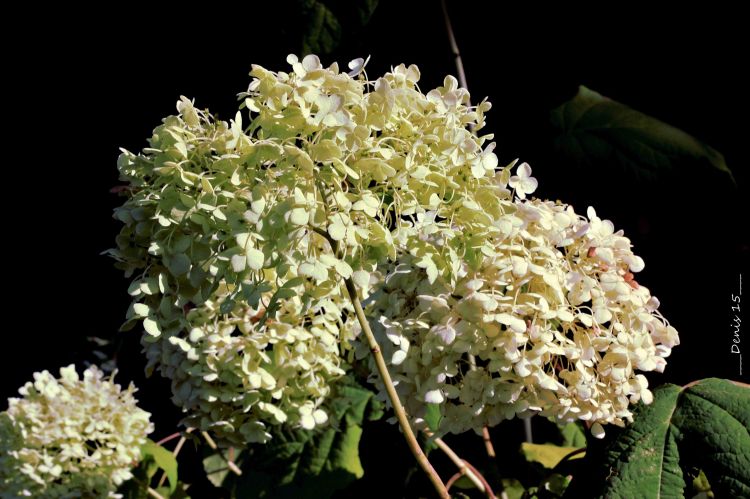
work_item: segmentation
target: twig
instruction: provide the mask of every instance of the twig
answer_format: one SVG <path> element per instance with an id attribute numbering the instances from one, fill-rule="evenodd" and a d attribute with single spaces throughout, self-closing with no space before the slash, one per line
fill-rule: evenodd
<path id="1" fill-rule="evenodd" d="M 495 495 L 493 490 L 487 481 L 479 471 L 468 461 L 463 461 L 466 465 L 482 482 L 486 489 L 486 493 L 489 499 L 496 499 L 496 495 Z"/>
<path id="2" fill-rule="evenodd" d="M 176 432 L 156 442 L 156 445 L 162 445 L 181 436 L 183 434 L 180 432 Z"/>
<path id="3" fill-rule="evenodd" d="M 219 456 L 224 460 L 230 470 L 237 475 L 240 476 L 242 475 L 242 471 L 231 461 L 226 458 L 213 440 L 207 432 L 201 430 L 201 434 L 211 449 L 218 452 Z"/>
<path id="4" fill-rule="evenodd" d="M 378 343 L 371 329 L 358 296 L 354 282 L 351 277 L 343 280 L 359 323 L 367 339 L 370 350 L 375 360 L 378 371 L 386 390 L 387 395 L 395 413 L 405 439 L 409 448 L 420 466 L 427 475 L 441 498 L 450 499 L 450 495 L 441 479 L 419 445 L 408 416 L 401 402 L 397 393 Z M 338 244 L 326 231 L 314 226 L 312 230 L 327 240 L 334 254 L 338 254 Z M 326 191 L 321 189 L 323 195 Z"/>
<path id="5" fill-rule="evenodd" d="M 456 40 L 452 27 L 445 0 L 441 0 L 442 11 L 447 32 L 452 52 L 455 58 L 455 63 L 459 82 L 461 86 L 466 89 L 468 88 L 464 69 L 462 59 Z"/>
<path id="6" fill-rule="evenodd" d="M 183 436 L 178 442 L 173 451 L 173 455 L 176 457 L 178 455 L 186 441 L 186 437 Z"/>
<path id="7" fill-rule="evenodd" d="M 463 476 L 464 476 L 463 470 L 456 472 L 446 483 L 446 487 L 449 491 L 451 488 L 457 480 Z"/>
<path id="8" fill-rule="evenodd" d="M 533 443 L 533 435 L 532 430 L 531 417 L 527 417 L 529 418 L 524 418 L 522 419 L 524 428 L 525 436 L 525 441 L 528 443 Z"/>
<path id="9" fill-rule="evenodd" d="M 482 430 L 482 434 L 485 447 L 487 453 L 490 458 L 494 459 L 496 458 L 496 454 L 489 432 L 487 425 L 485 425 Z"/>
<path id="10" fill-rule="evenodd" d="M 492 499 L 496 498 L 494 493 L 486 480 L 482 475 L 472 464 L 458 456 L 446 442 L 437 436 L 433 441 L 440 449 L 459 469 L 459 474 L 467 476 L 481 492 L 485 493 Z M 435 436 L 429 429 L 422 430 L 428 438 Z M 451 488 L 447 483 L 446 488 Z"/>
<path id="11" fill-rule="evenodd" d="M 148 495 L 156 499 L 165 499 L 162 495 L 157 492 L 157 491 L 150 487 L 148 487 L 147 490 Z"/>
<path id="12" fill-rule="evenodd" d="M 175 447 L 172 453 L 174 457 L 177 457 L 183 446 L 186 441 L 186 437 L 182 436 Z M 177 432 L 157 442 L 157 445 L 160 445 L 173 439 L 183 434 L 181 432 Z M 164 483 L 167 477 L 166 471 L 162 471 L 160 479 L 158 483 L 157 487 L 161 487 Z M 185 431 L 185 435 L 191 433 L 195 428 L 189 428 Z"/>
<path id="13" fill-rule="evenodd" d="M 366 318 L 360 302 L 352 279 L 348 278 L 344 281 L 360 325 L 367 339 L 371 351 L 375 359 L 378 370 L 393 408 L 398 420 L 407 443 L 415 458 L 427 475 L 441 498 L 449 499 L 450 496 L 445 486 L 419 445 L 413 431 L 407 414 L 399 398 L 390 376 L 387 366 L 379 346 Z"/>

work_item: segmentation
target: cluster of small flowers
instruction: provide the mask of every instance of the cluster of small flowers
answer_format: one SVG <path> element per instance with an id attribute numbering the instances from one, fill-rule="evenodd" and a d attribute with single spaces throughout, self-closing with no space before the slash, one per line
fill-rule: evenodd
<path id="1" fill-rule="evenodd" d="M 187 423 L 239 442 L 268 440 L 268 424 L 284 424 L 309 428 L 326 422 L 325 402 L 330 382 L 342 374 L 340 346 L 352 338 L 351 308 L 340 279 L 352 277 L 360 287 L 370 282 L 369 272 L 397 252 L 390 228 L 430 206 L 437 207 L 445 197 L 493 171 L 498 162 L 490 147 L 481 150 L 485 140 L 465 129 L 469 124 L 480 130 L 488 102 L 469 109 L 467 93 L 451 78 L 425 96 L 416 86 L 420 74 L 416 67 L 399 66 L 375 82 L 365 80 L 362 60 L 352 62 L 350 73 L 340 73 L 336 64 L 324 69 L 316 56 L 287 58 L 294 71 L 274 73 L 254 65 L 253 80 L 242 104 L 253 112 L 249 127 L 243 128 L 240 112 L 231 123 L 217 121 L 184 98 L 178 104 L 179 115 L 166 118 L 141 154 L 123 151 L 118 164 L 128 200 L 114 215 L 125 224 L 117 240 L 118 248 L 110 251 L 126 274 L 136 276 L 129 290 L 134 299 L 125 329 L 143 322 L 143 342 L 151 370 L 155 368 L 172 380 L 173 400 L 188 413 Z M 326 239 L 315 231 L 327 233 L 341 248 L 335 256 Z"/>
<path id="2" fill-rule="evenodd" d="M 663 371 L 672 347 L 680 343 L 677 333 L 657 311 L 659 303 L 632 275 L 645 267 L 642 259 L 632 253 L 630 241 L 607 220 L 600 219 L 593 208 L 588 208 L 588 220 L 575 213 L 572 207 L 555 202 L 519 199 L 537 187 L 525 163 L 508 182 L 507 174 L 496 177 L 501 187 L 514 186 L 517 197 L 503 201 L 503 214 L 491 220 L 495 233 L 486 239 L 479 258 L 459 262 L 453 279 L 432 276 L 422 268 L 421 251 L 412 245 L 411 254 L 382 271 L 384 287 L 370 297 L 369 313 L 378 318 L 374 330 L 381 342 L 402 399 L 412 415 L 423 416 L 428 404 L 438 404 L 442 415 L 440 432 L 480 431 L 484 425 L 493 426 L 503 420 L 537 413 L 564 422 L 583 420 L 591 422 L 594 436 L 603 437 L 602 423 L 622 424 L 631 418 L 629 403 L 653 401 L 646 378 L 634 371 Z M 430 213 L 417 226 L 424 243 L 438 253 L 450 248 L 461 228 L 437 221 Z"/>
<path id="3" fill-rule="evenodd" d="M 66 497 L 117 497 L 114 492 L 118 485 L 132 477 L 131 468 L 140 460 L 140 448 L 153 428 L 149 420 L 150 414 L 139 408 L 133 396 L 135 389 L 133 385 L 124 390 L 110 379 L 105 379 L 99 369 L 91 367 L 84 371 L 82 380 L 72 365 L 60 369 L 60 379 L 56 378 L 47 371 L 34 374 L 34 382 L 28 382 L 18 391 L 24 398 L 10 398 L 8 410 L 0 413 L 0 497 Z"/>
<path id="4" fill-rule="evenodd" d="M 312 428 L 327 421 L 325 406 L 331 383 L 342 374 L 342 347 L 359 343 L 358 328 L 341 278 L 352 278 L 372 313 L 398 323 L 414 319 L 416 296 L 468 296 L 465 282 L 472 282 L 479 297 L 490 291 L 499 312 L 489 311 L 478 320 L 503 339 L 509 327 L 529 320 L 575 343 L 573 328 L 581 328 L 579 336 L 593 336 L 595 323 L 585 324 L 586 300 L 575 302 L 568 291 L 560 297 L 537 283 L 557 279 L 574 246 L 604 228 L 580 234 L 562 227 L 564 218 L 572 228 L 583 223 L 571 212 L 535 201 L 521 202 L 537 187 L 528 165 L 522 165 L 511 178 L 510 166 L 499 171 L 491 135 L 480 135 L 489 102 L 471 106 L 468 93 L 449 75 L 442 86 L 423 95 L 418 86 L 419 68 L 401 65 L 374 81 L 367 80 L 363 60 L 352 61 L 349 72 L 340 72 L 336 63 L 325 69 L 313 54 L 302 59 L 289 55 L 292 71 L 276 73 L 254 65 L 242 105 L 251 112 L 247 128 L 239 111 L 231 123 L 217 121 L 184 98 L 178 104 L 179 115 L 166 118 L 141 154 L 123 153 L 118 161 L 127 201 L 114 215 L 125 224 L 111 253 L 134 279 L 129 291 L 134 298 L 126 328 L 142 322 L 148 364 L 172 380 L 174 401 L 188 412 L 188 423 L 240 442 L 268 440 L 268 424 L 284 424 Z M 565 271 L 562 289 L 569 286 L 594 294 L 609 278 L 626 279 L 625 264 L 635 272 L 641 261 L 625 259 L 627 240 L 611 233 L 585 254 L 586 261 L 611 260 L 607 271 L 581 264 Z M 629 327 L 631 310 L 609 295 L 596 296 L 588 314 L 607 338 L 608 324 Z M 536 352 L 534 374 L 568 367 L 550 367 L 559 354 Z M 429 349 L 432 341 L 404 331 L 397 360 L 408 358 L 407 339 Z M 380 304 L 385 288 L 412 304 L 395 311 Z M 457 375 L 429 390 L 434 401 L 448 396 Z M 509 362 L 517 366 L 516 354 L 531 363 L 529 340 L 508 353 Z M 541 398 L 542 390 L 531 408 L 562 406 L 567 402 Z M 426 393 L 420 380 L 408 405 L 423 404 Z M 598 369 L 599 351 L 581 360 L 589 370 Z M 418 379 L 437 379 L 429 359 Z M 399 280 L 387 268 L 391 263 L 397 276 L 404 267 L 420 269 Z M 537 307 L 550 306 L 535 317 L 516 293 Z M 606 355 L 602 362 L 618 373 L 622 362 Z M 406 290 L 421 286 L 421 274 L 429 287 L 412 297 Z M 590 417 L 605 422 L 612 411 L 605 408 Z M 507 261 L 520 277 L 507 283 Z M 499 281 L 480 285 L 491 272 L 500 272 Z M 564 308 L 575 317 L 545 317 Z M 466 358 L 445 357 L 457 363 L 447 371 L 452 374 Z M 614 386 L 597 386 L 599 391 L 621 394 Z M 588 413 L 571 403 L 568 415 Z M 619 399 L 616 419 L 626 416 Z M 387 287 L 389 282 L 400 282 L 401 290 Z M 605 310 L 617 320 L 604 320 Z"/>

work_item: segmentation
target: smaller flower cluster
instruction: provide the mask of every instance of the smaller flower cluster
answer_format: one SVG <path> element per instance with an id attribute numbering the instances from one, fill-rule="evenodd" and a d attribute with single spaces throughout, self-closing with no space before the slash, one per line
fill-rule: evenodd
<path id="1" fill-rule="evenodd" d="M 10 398 L 8 410 L 0 413 L 0 498 L 29 497 L 69 498 L 78 497 L 113 497 L 117 486 L 132 477 L 131 468 L 140 460 L 140 449 L 153 427 L 149 420 L 151 414 L 139 408 L 133 395 L 135 388 L 132 384 L 124 391 L 96 367 L 87 368 L 81 379 L 73 365 L 60 369 L 60 379 L 45 371 L 34 374 L 34 381 L 26 383 L 19 391 L 23 398 Z"/>

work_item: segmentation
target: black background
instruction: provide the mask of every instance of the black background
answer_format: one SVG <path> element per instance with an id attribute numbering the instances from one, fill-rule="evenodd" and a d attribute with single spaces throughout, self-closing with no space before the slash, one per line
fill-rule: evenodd
<path id="1" fill-rule="evenodd" d="M 488 117 L 488 129 L 495 132 L 501 164 L 520 156 L 531 164 L 540 183 L 539 196 L 571 202 L 581 214 L 589 203 L 630 237 L 647 266 L 639 279 L 662 301 L 662 311 L 681 334 L 682 345 L 675 348 L 664 375 L 651 376 L 652 381 L 682 383 L 709 376 L 740 379 L 738 356 L 731 354 L 731 294 L 737 294 L 739 274 L 747 268 L 747 31 L 738 11 L 677 8 L 655 12 L 652 7 L 549 8 L 540 4 L 523 11 L 481 2 L 448 2 L 474 102 L 487 95 L 494 106 Z M 108 191 L 118 183 L 115 163 L 119 146 L 138 151 L 162 117 L 175 112 L 175 102 L 183 94 L 227 120 L 235 114 L 237 93 L 246 90 L 251 63 L 274 70 L 286 70 L 285 54 L 299 49 L 299 25 L 281 1 L 262 8 L 248 1 L 240 6 L 183 7 L 168 11 L 71 8 L 6 16 L 6 41 L 4 162 L 5 220 L 3 234 L 6 271 L 4 302 L 6 322 L 0 367 L 4 399 L 35 372 L 91 358 L 84 337 L 114 335 L 128 305 L 127 284 L 108 258 L 98 254 L 113 245 L 118 225 L 110 216 L 119 199 Z M 736 188 L 724 183 L 709 171 L 702 177 L 682 178 L 678 175 L 654 187 L 622 180 L 614 171 L 591 176 L 556 162 L 549 150 L 548 111 L 574 95 L 579 83 L 684 130 L 723 153 L 738 182 Z M 382 1 L 366 29 L 351 35 L 323 64 L 337 60 L 342 67 L 353 57 L 372 55 L 367 72 L 372 78 L 401 62 L 418 64 L 422 72 L 421 89 L 426 92 L 455 71 L 438 2 Z M 120 359 L 121 380 L 134 379 L 142 385 L 142 363 L 134 330 Z M 164 393 L 143 389 L 144 406 L 167 422 L 177 415 Z M 743 323 L 741 348 L 745 356 L 745 379 L 750 368 L 750 343 Z M 750 295 L 743 294 L 743 308 L 750 308 Z M 158 427 L 157 437 L 172 432 Z"/>

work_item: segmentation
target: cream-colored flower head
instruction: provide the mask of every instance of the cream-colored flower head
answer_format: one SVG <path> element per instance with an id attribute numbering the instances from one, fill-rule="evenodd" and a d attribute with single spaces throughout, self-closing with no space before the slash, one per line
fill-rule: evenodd
<path id="1" fill-rule="evenodd" d="M 150 414 L 139 408 L 133 395 L 135 389 L 132 383 L 125 391 L 95 367 L 86 368 L 81 379 L 73 365 L 60 369 L 60 377 L 56 378 L 47 371 L 34 374 L 34 381 L 26 383 L 19 391 L 23 398 L 10 398 L 8 410 L 0 413 L 0 498 L 28 497 L 63 498 L 112 496 L 117 486 L 132 476 L 131 469 L 140 460 L 140 448 L 153 428 L 149 420 Z"/>
<path id="2" fill-rule="evenodd" d="M 603 423 L 621 425 L 632 416 L 628 406 L 640 400 L 650 404 L 652 396 L 643 372 L 663 370 L 672 347 L 680 343 L 677 333 L 658 312 L 659 301 L 633 277 L 643 266 L 643 260 L 632 253 L 630 241 L 608 221 L 599 219 L 593 209 L 588 209 L 589 219 L 580 216 L 569 206 L 559 203 L 519 199 L 499 201 L 502 214 L 493 218 L 489 226 L 499 229 L 480 241 L 480 256 L 468 262 L 459 256 L 450 275 L 438 268 L 438 278 L 424 267 L 422 254 L 449 254 L 450 247 L 456 247 L 464 229 L 431 220 L 418 226 L 426 249 L 411 244 L 412 251 L 396 265 L 383 266 L 383 288 L 371 296 L 370 315 L 377 318 L 375 329 L 391 367 L 398 390 L 412 415 L 422 416 L 428 404 L 438 404 L 443 416 L 440 431 L 459 433 L 519 416 L 542 414 L 560 422 L 591 421 L 594 436 L 603 436 Z"/>
<path id="3" fill-rule="evenodd" d="M 134 280 L 129 290 L 134 299 L 127 326 L 144 325 L 143 342 L 150 366 L 172 380 L 173 400 L 187 412 L 187 423 L 238 443 L 268 440 L 270 426 L 282 424 L 310 429 L 327 421 L 325 404 L 333 381 L 342 375 L 342 349 L 353 337 L 353 314 L 341 277 L 353 277 L 366 295 L 370 271 L 398 255 L 392 229 L 406 230 L 411 221 L 467 188 L 473 190 L 492 175 L 498 160 L 486 142 L 466 128 L 471 124 L 480 131 L 488 102 L 469 108 L 467 94 L 452 77 L 425 95 L 418 89 L 419 69 L 401 65 L 374 81 L 367 80 L 363 60 L 352 61 L 349 72 L 340 72 L 336 64 L 326 68 L 315 55 L 301 59 L 289 55 L 290 72 L 273 72 L 254 65 L 251 84 L 241 103 L 251 113 L 239 112 L 231 123 L 216 121 L 184 97 L 178 104 L 179 115 L 166 118 L 141 154 L 123 152 L 118 163 L 123 179 L 129 183 L 126 202 L 114 215 L 125 224 L 111 253 Z M 335 256 L 327 240 L 315 231 L 326 233 L 341 246 L 340 254 Z"/>
<path id="4" fill-rule="evenodd" d="M 282 424 L 309 429 L 326 422 L 326 400 L 360 331 L 341 279 L 352 277 L 373 321 L 398 349 L 390 359 L 411 412 L 418 415 L 426 402 L 466 400 L 444 406 L 446 423 L 454 432 L 521 413 L 553 412 L 560 417 L 618 422 L 628 415 L 627 400 L 649 397 L 642 378 L 631 378 L 633 369 L 659 369 L 677 335 L 648 308 L 655 309 L 645 288 L 638 290 L 632 276 L 644 263 L 630 252 L 628 241 L 595 216 L 586 222 L 564 206 L 523 200 L 538 188 L 528 163 L 499 169 L 491 135 L 481 135 L 489 102 L 471 106 L 468 92 L 449 75 L 438 88 L 422 93 L 418 67 L 400 65 L 373 81 L 367 77 L 364 59 L 352 60 L 349 73 L 323 66 L 318 56 L 288 56 L 289 70 L 275 72 L 253 65 L 249 89 L 241 95 L 243 108 L 230 123 L 215 120 L 184 97 L 177 105 L 179 114 L 165 119 L 141 154 L 123 151 L 118 163 L 127 199 L 114 215 L 125 224 L 111 253 L 133 281 L 129 290 L 134 299 L 126 327 L 144 326 L 143 342 L 150 367 L 172 380 L 173 400 L 187 412 L 187 423 L 238 443 L 268 440 L 270 426 Z M 591 386 L 592 404 L 575 405 L 572 386 Z M 469 352 L 480 358 L 476 371 L 466 372 Z M 339 246 L 336 255 L 327 238 Z"/>

